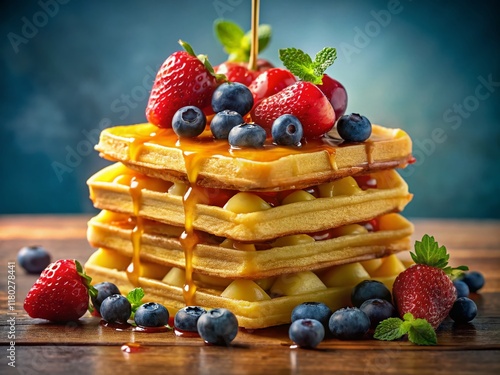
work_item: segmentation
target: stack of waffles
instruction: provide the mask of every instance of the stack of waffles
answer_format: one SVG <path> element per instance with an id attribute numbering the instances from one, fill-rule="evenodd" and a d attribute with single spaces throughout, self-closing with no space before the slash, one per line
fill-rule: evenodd
<path id="1" fill-rule="evenodd" d="M 180 140 L 171 129 L 162 129 L 150 124 L 111 127 L 102 132 L 97 149 L 103 157 L 115 163 L 98 172 L 88 180 L 91 198 L 96 208 L 103 210 L 88 223 L 88 241 L 97 249 L 84 266 L 94 282 L 111 281 L 124 293 L 138 286 L 145 290 L 146 299 L 164 304 L 172 314 L 186 305 L 197 305 L 206 308 L 228 308 L 236 315 L 241 327 L 253 329 L 289 323 L 292 309 L 298 304 L 309 301 L 324 302 L 333 310 L 348 305 L 352 287 L 363 279 L 379 279 L 389 286 L 404 266 L 395 253 L 409 249 L 413 225 L 399 214 L 411 199 L 408 187 L 395 169 L 405 167 L 412 159 L 410 138 L 404 131 L 374 125 L 371 137 L 363 143 L 344 143 L 334 129 L 322 138 L 296 148 L 267 144 L 261 149 L 231 149 L 226 140 L 215 140 L 209 130 L 196 138 Z"/>

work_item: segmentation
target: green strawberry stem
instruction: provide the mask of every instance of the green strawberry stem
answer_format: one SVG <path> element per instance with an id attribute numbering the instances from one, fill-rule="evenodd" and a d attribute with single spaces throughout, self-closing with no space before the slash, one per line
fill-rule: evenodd
<path id="1" fill-rule="evenodd" d="M 459 277 L 463 272 L 468 270 L 468 267 L 463 265 L 455 268 L 448 266 L 449 255 L 445 246 L 441 246 L 435 241 L 434 237 L 425 234 L 420 241 L 415 241 L 415 252 L 410 252 L 411 257 L 416 264 L 422 264 L 441 269 L 449 276 L 453 279 Z"/>
<path id="2" fill-rule="evenodd" d="M 224 74 L 219 74 L 215 73 L 213 67 L 209 61 L 207 55 L 202 54 L 196 55 L 193 49 L 190 44 L 182 40 L 177 41 L 184 49 L 188 54 L 194 57 L 197 57 L 203 64 L 206 70 L 220 82 L 228 80 Z"/>
<path id="3" fill-rule="evenodd" d="M 98 292 L 96 288 L 95 287 L 91 285 L 92 278 L 85 273 L 83 267 L 79 261 L 75 259 L 74 261 L 76 270 L 79 276 L 82 278 L 84 283 L 88 290 L 88 293 L 91 298 L 93 297 L 97 297 Z M 93 307 L 89 300 L 88 310 L 92 313 L 93 311 Z"/>
<path id="4" fill-rule="evenodd" d="M 302 50 L 294 48 L 279 49 L 279 56 L 285 67 L 302 80 L 310 82 L 314 84 L 321 84 L 323 75 L 327 68 L 333 64 L 337 56 L 336 48 L 326 47 L 316 54 L 316 55 L 313 61 L 310 56 Z"/>

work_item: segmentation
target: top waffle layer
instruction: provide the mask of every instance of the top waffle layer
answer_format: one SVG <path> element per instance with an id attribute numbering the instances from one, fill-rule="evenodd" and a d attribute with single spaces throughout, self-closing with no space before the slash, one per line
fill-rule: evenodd
<path id="1" fill-rule="evenodd" d="M 344 143 L 335 130 L 322 139 L 308 142 L 300 147 L 288 147 L 268 145 L 261 149 L 231 149 L 226 140 L 215 140 L 209 130 L 194 139 L 179 139 L 171 129 L 160 129 L 150 124 L 133 125 L 112 127 L 103 131 L 96 149 L 106 158 L 115 161 L 120 161 L 129 167 L 146 175 L 170 181 L 193 182 L 206 187 L 231 189 L 243 191 L 259 190 L 263 191 L 297 189 L 364 172 L 405 167 L 411 159 L 411 140 L 407 133 L 400 129 L 391 129 L 373 125 L 371 138 L 362 143 Z"/>

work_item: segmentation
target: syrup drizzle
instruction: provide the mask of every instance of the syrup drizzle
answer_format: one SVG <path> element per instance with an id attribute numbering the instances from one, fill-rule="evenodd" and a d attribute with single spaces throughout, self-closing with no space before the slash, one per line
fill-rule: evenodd
<path id="1" fill-rule="evenodd" d="M 142 272 L 141 260 L 140 259 L 141 238 L 144 231 L 144 227 L 143 218 L 139 216 L 142 193 L 142 187 L 139 179 L 134 176 L 130 181 L 129 189 L 133 204 L 133 213 L 136 219 L 134 227 L 131 234 L 131 238 L 133 251 L 132 256 L 132 260 L 126 271 L 129 281 L 135 286 L 139 286 L 139 278 Z"/>
<path id="2" fill-rule="evenodd" d="M 196 218 L 196 204 L 200 202 L 202 195 L 202 189 L 196 185 L 201 163 L 204 158 L 203 153 L 191 152 L 183 152 L 187 175 L 190 185 L 187 191 L 183 197 L 183 204 L 185 216 L 185 229 L 179 238 L 184 251 L 185 259 L 185 283 L 183 287 L 183 296 L 186 305 L 194 305 L 194 297 L 196 290 L 196 286 L 193 279 L 193 252 L 196 246 L 200 241 L 198 236 L 194 229 L 194 222 Z"/>

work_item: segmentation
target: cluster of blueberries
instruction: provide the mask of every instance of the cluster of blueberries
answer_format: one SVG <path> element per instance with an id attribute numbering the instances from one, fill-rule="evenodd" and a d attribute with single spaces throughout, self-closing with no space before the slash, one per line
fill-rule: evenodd
<path id="1" fill-rule="evenodd" d="M 222 308 L 214 309 L 208 311 L 198 306 L 187 306 L 177 312 L 174 318 L 174 327 L 181 332 L 193 332 L 198 333 L 205 342 L 216 345 L 228 345 L 233 341 L 237 334 L 238 330 L 238 322 L 236 317 L 231 311 Z M 132 313 L 132 306 L 128 299 L 120 293 L 119 289 L 112 283 L 108 282 L 105 282 L 94 285 L 98 292 L 97 296 L 92 298 L 92 303 L 97 312 L 101 315 L 102 319 L 109 323 L 117 323 L 126 324 Z M 167 307 L 155 302 L 148 302 L 139 306 L 135 312 L 133 320 L 138 327 L 165 327 L 169 322 L 170 315 Z"/>
<path id="2" fill-rule="evenodd" d="M 263 146 L 267 136 L 264 128 L 259 125 L 251 123 L 245 123 L 243 116 L 249 113 L 254 103 L 252 92 L 245 85 L 235 82 L 222 84 L 214 91 L 211 104 L 215 114 L 210 124 L 211 131 L 215 139 L 227 139 L 231 147 L 250 147 L 259 148 Z M 206 124 L 206 118 L 202 110 L 195 106 L 186 106 L 179 109 L 175 114 L 172 121 L 172 128 L 179 137 L 196 137 L 204 131 Z M 271 130 L 274 142 L 281 145 L 298 145 L 303 135 L 302 123 L 293 115 L 283 115 L 275 121 Z"/>
<path id="3" fill-rule="evenodd" d="M 254 103 L 253 95 L 246 85 L 235 82 L 221 84 L 213 93 L 211 105 L 215 114 L 210 124 L 211 131 L 215 139 L 227 139 L 230 145 L 237 148 L 247 147 L 262 148 L 267 138 L 266 130 L 258 124 L 246 123 L 243 117 L 250 112 Z M 179 137 L 190 138 L 196 137 L 204 131 L 206 126 L 206 118 L 202 110 L 195 106 L 185 106 L 176 111 L 172 120 L 172 128 Z M 273 123 L 271 129 L 271 136 L 275 144 L 286 146 L 299 146 L 303 135 L 303 126 L 299 119 L 291 114 L 285 114 L 278 117 Z M 372 129 L 371 122 L 365 117 L 355 113 L 342 116 L 338 121 L 337 126 L 339 134 L 344 140 L 351 142 L 362 142 L 369 138 Z"/>
<path id="4" fill-rule="evenodd" d="M 370 329 L 375 329 L 378 323 L 396 315 L 389 289 L 381 282 L 374 280 L 365 280 L 354 287 L 351 294 L 352 307 L 343 308 L 334 312 L 325 304 L 318 302 L 308 302 L 297 305 L 292 312 L 289 338 L 300 347 L 315 348 L 323 339 L 328 331 L 333 337 L 346 340 L 363 338 Z M 177 312 L 174 318 L 174 327 L 183 332 L 196 332 L 208 343 L 219 345 L 227 345 L 234 340 L 238 331 L 238 321 L 234 314 L 226 309 L 214 309 L 207 311 L 199 306 L 187 306 Z M 123 296 L 114 284 L 107 282 L 94 285 L 98 292 L 97 296 L 92 298 L 93 306 L 105 321 L 112 323 L 126 323 L 132 314 L 132 307 L 127 298 Z M 472 271 L 463 274 L 462 277 L 453 281 L 457 292 L 457 298 L 448 316 L 457 323 L 466 323 L 472 321 L 477 313 L 477 307 L 474 301 L 468 297 L 470 293 L 475 293 L 483 287 L 485 282 L 484 276 L 480 272 Z M 159 327 L 167 325 L 170 317 L 167 309 L 162 304 L 147 302 L 138 307 L 134 315 L 134 321 L 139 327 Z M 50 264 L 50 255 L 42 246 L 27 246 L 18 251 L 18 262 L 28 273 L 39 274 Z"/>
<path id="5" fill-rule="evenodd" d="M 332 337 L 344 340 L 353 340 L 363 338 L 370 329 L 374 330 L 381 321 L 396 316 L 396 310 L 392 303 L 391 291 L 382 283 L 375 280 L 365 280 L 356 285 L 353 289 L 351 295 L 352 307 L 341 308 L 333 313 L 325 303 L 313 302 L 306 302 L 295 307 L 291 317 L 292 323 L 289 329 L 289 337 L 298 346 L 308 348 L 315 348 L 324 338 L 327 332 L 330 332 Z M 484 278 L 481 273 L 475 271 L 464 274 L 462 278 L 454 281 L 458 297 L 448 315 L 457 323 L 467 323 L 474 319 L 477 313 L 477 306 L 468 296 L 470 292 L 477 292 L 484 284 Z"/>

